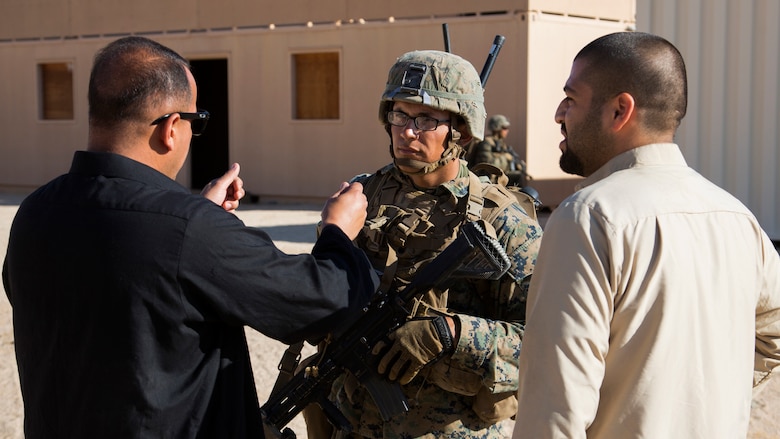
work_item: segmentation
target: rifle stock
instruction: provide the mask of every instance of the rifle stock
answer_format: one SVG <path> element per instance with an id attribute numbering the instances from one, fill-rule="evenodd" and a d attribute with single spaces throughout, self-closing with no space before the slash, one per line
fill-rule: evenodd
<path id="1" fill-rule="evenodd" d="M 373 346 L 404 323 L 409 313 L 403 306 L 416 297 L 433 288 L 442 287 L 453 278 L 464 277 L 487 279 L 498 279 L 508 270 L 510 263 L 508 257 L 498 243 L 486 234 L 482 226 L 475 222 L 469 222 L 462 226 L 458 237 L 433 260 L 422 268 L 408 286 L 395 294 L 379 294 L 364 308 L 361 316 L 345 331 L 322 350 L 313 356 L 307 367 L 294 375 L 278 392 L 274 392 L 260 409 L 267 429 L 275 437 L 294 438 L 295 434 L 285 426 L 309 404 L 315 403 L 320 405 L 331 423 L 338 428 L 350 430 L 348 421 L 327 398 L 333 381 L 345 371 L 351 372 L 369 392 L 385 420 L 408 410 L 408 403 L 399 385 L 386 380 L 377 373 L 371 353 Z"/>

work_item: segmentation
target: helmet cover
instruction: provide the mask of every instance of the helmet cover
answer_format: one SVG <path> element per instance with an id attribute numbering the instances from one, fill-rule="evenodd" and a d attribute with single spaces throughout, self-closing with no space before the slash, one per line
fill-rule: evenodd
<path id="1" fill-rule="evenodd" d="M 461 57 L 447 52 L 426 50 L 409 52 L 399 57 L 389 72 L 386 87 L 380 101 L 379 112 L 379 121 L 386 125 L 386 114 L 392 107 L 392 102 L 398 101 L 421 104 L 461 116 L 465 121 L 471 136 L 479 140 L 484 139 L 484 126 L 486 118 L 483 90 L 479 76 L 473 65 Z"/>
<path id="2" fill-rule="evenodd" d="M 509 127 L 510 123 L 507 117 L 501 114 L 497 114 L 490 117 L 488 121 L 488 129 L 494 134 L 500 130 Z"/>

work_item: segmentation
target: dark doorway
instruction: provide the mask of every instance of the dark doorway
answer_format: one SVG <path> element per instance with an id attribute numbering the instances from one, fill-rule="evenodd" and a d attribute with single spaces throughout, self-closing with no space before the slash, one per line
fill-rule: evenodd
<path id="1" fill-rule="evenodd" d="M 198 91 L 197 108 L 209 111 L 211 116 L 204 134 L 198 137 L 193 137 L 190 153 L 191 171 L 191 188 L 200 190 L 211 180 L 220 176 L 227 170 L 229 164 L 228 87 L 227 59 L 211 59 L 209 60 L 191 60 L 192 71 L 197 83 Z"/>

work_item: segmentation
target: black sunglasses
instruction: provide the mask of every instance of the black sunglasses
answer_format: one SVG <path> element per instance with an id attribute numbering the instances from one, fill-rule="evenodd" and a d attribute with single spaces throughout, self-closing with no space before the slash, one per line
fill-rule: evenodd
<path id="1" fill-rule="evenodd" d="M 210 117 L 210 113 L 204 110 L 200 110 L 194 113 L 190 112 L 175 112 L 166 114 L 154 120 L 150 125 L 156 125 L 162 122 L 174 114 L 178 114 L 182 119 L 191 121 L 191 127 L 193 136 L 200 136 L 205 130 L 208 121 Z"/>

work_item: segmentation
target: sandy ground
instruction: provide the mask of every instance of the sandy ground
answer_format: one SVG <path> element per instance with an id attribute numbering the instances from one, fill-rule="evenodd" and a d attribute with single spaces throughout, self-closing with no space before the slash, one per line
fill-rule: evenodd
<path id="1" fill-rule="evenodd" d="M 319 206 L 304 205 L 300 206 L 280 205 L 243 205 L 237 214 L 247 225 L 260 227 L 267 231 L 281 249 L 290 254 L 310 252 L 314 238 L 314 226 L 319 219 Z M 22 437 L 23 409 L 14 354 L 11 308 L 4 293 L 0 300 L 0 438 L 17 439 Z M 285 346 L 250 329 L 247 333 L 259 399 L 264 402 L 277 376 L 277 365 Z M 749 439 L 780 439 L 780 379 L 775 379 L 753 400 Z M 21 199 L 19 195 L 0 195 L 0 256 L 4 258 L 11 221 Z M 306 439 L 305 426 L 299 415 L 289 425 L 298 435 L 300 439 Z M 308 345 L 304 351 L 304 356 L 314 351 Z"/>

